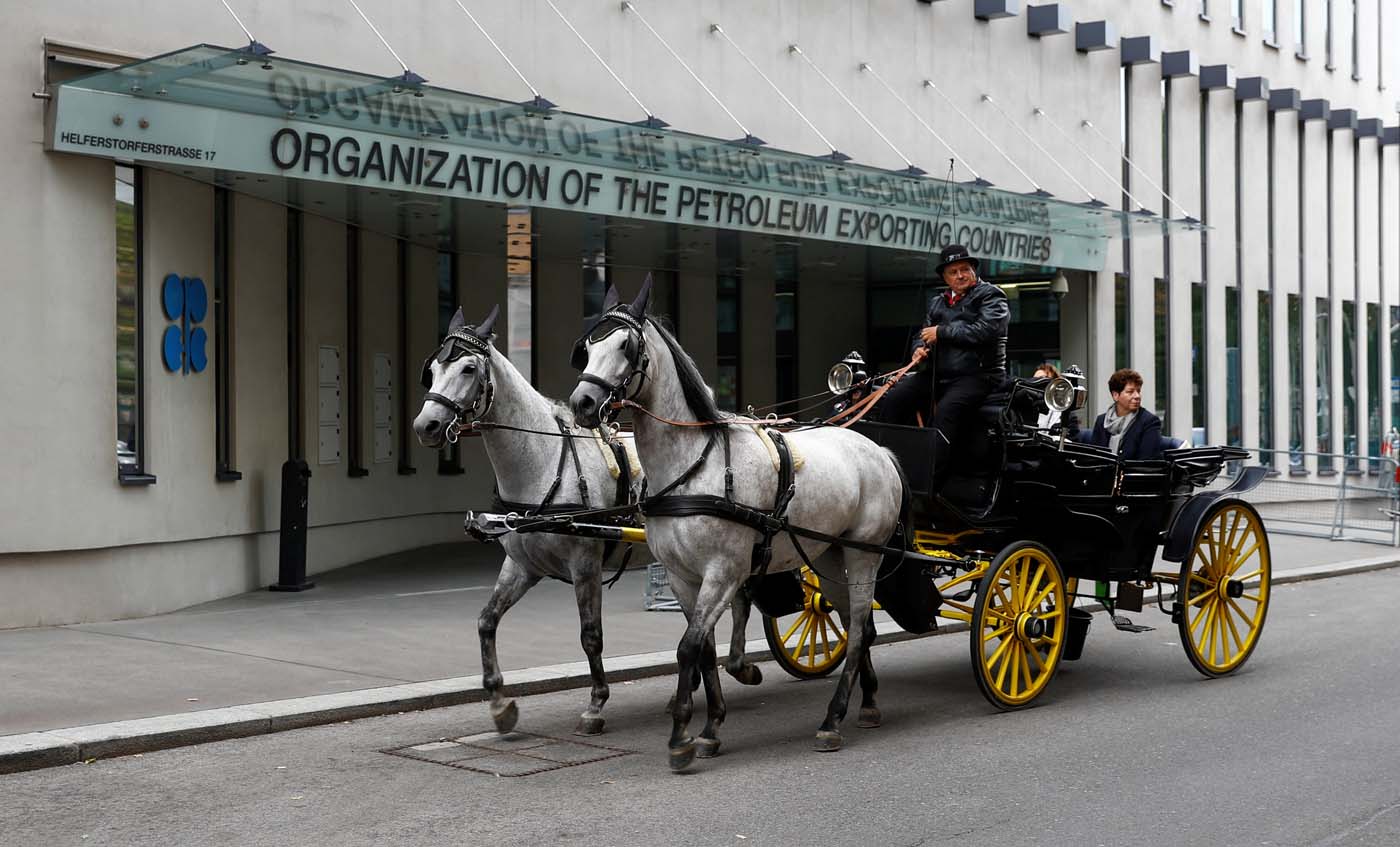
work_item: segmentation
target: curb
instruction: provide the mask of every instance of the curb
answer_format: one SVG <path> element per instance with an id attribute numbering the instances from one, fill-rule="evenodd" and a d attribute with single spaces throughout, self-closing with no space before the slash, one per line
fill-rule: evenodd
<path id="1" fill-rule="evenodd" d="M 234 739 L 357 719 L 486 701 L 480 675 L 454 678 L 275 701 L 0 737 L 0 775 L 218 741 Z M 511 681 L 503 688 L 505 695 L 516 697 L 567 690 L 592 684 L 586 660 L 506 672 Z M 605 658 L 608 682 L 620 682 L 676 673 L 674 650 Z M 1294 569 L 1273 579 L 1276 586 L 1400 567 L 1400 559 L 1393 555 Z M 907 634 L 891 621 L 876 625 L 882 644 L 967 631 L 965 623 L 943 624 L 938 631 L 922 635 Z M 747 643 L 745 653 L 754 661 L 772 660 L 766 641 L 754 640 Z"/>

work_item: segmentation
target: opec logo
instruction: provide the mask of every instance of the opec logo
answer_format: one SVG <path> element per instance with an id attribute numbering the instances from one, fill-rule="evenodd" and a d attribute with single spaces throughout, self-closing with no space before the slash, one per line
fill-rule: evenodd
<path id="1" fill-rule="evenodd" d="M 161 301 L 166 318 L 178 324 L 167 327 L 162 336 L 162 355 L 165 366 L 170 372 L 201 373 L 208 364 L 206 330 L 198 325 L 205 319 L 208 309 L 207 291 L 202 280 L 196 277 L 182 277 L 173 273 L 166 276 L 162 284 Z"/>

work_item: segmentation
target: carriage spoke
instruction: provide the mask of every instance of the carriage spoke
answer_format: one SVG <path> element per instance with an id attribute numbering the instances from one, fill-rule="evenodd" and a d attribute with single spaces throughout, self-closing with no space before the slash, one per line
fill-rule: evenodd
<path id="1" fill-rule="evenodd" d="M 1025 685 L 1023 692 L 1029 694 L 1033 688 L 1030 664 L 1026 657 L 1034 655 L 1038 662 L 1039 657 L 1035 650 L 1027 645 L 1023 645 L 1021 648 L 1022 655 L 1020 664 Z"/>
<path id="2" fill-rule="evenodd" d="M 808 617 L 805 612 L 797 618 L 789 629 L 784 632 L 780 641 L 785 645 L 789 642 L 793 635 Z"/>
<path id="3" fill-rule="evenodd" d="M 1009 624 L 1007 624 L 986 635 L 983 641 L 989 641 L 995 638 L 1001 638 L 1012 632 L 1013 627 Z"/>
<path id="4" fill-rule="evenodd" d="M 1214 603 L 1209 603 L 1204 606 L 1191 623 L 1190 628 L 1190 632 L 1193 639 L 1196 639 L 1196 629 L 1213 617 L 1214 607 Z M 1213 599 L 1213 593 L 1204 595 L 1208 599 Z"/>
<path id="5" fill-rule="evenodd" d="M 1248 627 L 1248 631 L 1251 632 L 1255 629 L 1254 615 L 1248 614 L 1237 604 L 1233 598 L 1227 598 L 1226 602 L 1241 619 L 1244 625 Z"/>
<path id="6" fill-rule="evenodd" d="M 800 657 L 810 629 L 812 625 L 812 614 L 804 615 L 805 624 L 794 648 L 791 652 L 791 656 L 794 662 L 801 663 Z"/>
<path id="7" fill-rule="evenodd" d="M 997 677 L 996 685 L 1000 688 L 1002 678 L 1005 672 L 1011 647 L 1015 642 L 1015 638 L 1007 638 L 1002 640 L 985 662 L 988 673 L 1000 666 L 1001 670 Z"/>
<path id="8" fill-rule="evenodd" d="M 1018 649 L 1013 649 L 1010 653 L 1009 663 L 1011 670 L 1009 684 L 1009 695 L 1014 698 L 1019 694 L 1021 651 Z M 1015 643 L 1014 640 L 1010 643 Z"/>
<path id="9" fill-rule="evenodd" d="M 1234 573 L 1258 551 L 1262 545 L 1262 540 L 1257 540 L 1249 550 L 1234 557 L 1225 575 L 1228 577 L 1233 577 Z"/>
<path id="10" fill-rule="evenodd" d="M 1237 581 L 1246 582 L 1262 575 L 1264 569 L 1260 568 L 1246 574 L 1240 575 L 1234 577 Z"/>
<path id="11" fill-rule="evenodd" d="M 1037 676 L 1046 673 L 1046 665 L 1036 645 L 1028 645 L 1026 650 L 1027 655 L 1034 659 L 1037 669 Z"/>
<path id="12" fill-rule="evenodd" d="M 1184 605 L 1188 608 L 1209 599 L 1214 596 L 1213 592 L 1208 586 L 1207 589 L 1198 594 L 1188 599 Z"/>
<path id="13" fill-rule="evenodd" d="M 1027 605 L 1027 610 L 1032 610 L 1038 607 L 1054 590 L 1055 584 L 1052 582 L 1045 585 L 1032 599 Z"/>
<path id="14" fill-rule="evenodd" d="M 1014 608 L 1012 601 L 1006 595 L 1004 590 L 1006 586 L 999 583 L 994 583 L 991 588 L 993 594 L 1000 602 L 1000 608 Z M 994 612 L 1000 614 L 1000 612 L 992 608 L 990 601 L 987 605 L 988 612 Z"/>
<path id="15" fill-rule="evenodd" d="M 815 653 L 816 647 L 817 631 L 821 623 L 822 619 L 819 615 L 814 622 L 815 626 L 811 626 L 807 646 L 808 665 L 813 667 L 816 663 Z"/>
<path id="16" fill-rule="evenodd" d="M 1227 556 L 1232 557 L 1236 549 L 1234 544 L 1239 525 L 1240 518 L 1242 513 L 1239 511 L 1232 512 L 1232 519 L 1228 533 L 1228 537 L 1225 543 L 1225 549 Z"/>
<path id="17" fill-rule="evenodd" d="M 1240 635 L 1238 630 L 1228 608 L 1222 610 L 1221 618 L 1224 626 L 1228 631 L 1234 641 L 1236 653 L 1242 652 L 1244 648 L 1244 642 Z M 1234 604 L 1231 602 L 1227 602 L 1227 606 Z"/>

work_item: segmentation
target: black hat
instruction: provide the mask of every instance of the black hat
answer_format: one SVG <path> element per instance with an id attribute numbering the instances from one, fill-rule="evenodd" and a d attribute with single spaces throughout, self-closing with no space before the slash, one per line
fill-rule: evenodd
<path id="1" fill-rule="evenodd" d="M 955 244 L 943 248 L 940 254 L 940 262 L 934 270 L 941 279 L 943 271 L 948 265 L 961 261 L 966 261 L 970 262 L 975 272 L 980 269 L 979 260 L 971 256 L 968 250 L 965 246 Z"/>

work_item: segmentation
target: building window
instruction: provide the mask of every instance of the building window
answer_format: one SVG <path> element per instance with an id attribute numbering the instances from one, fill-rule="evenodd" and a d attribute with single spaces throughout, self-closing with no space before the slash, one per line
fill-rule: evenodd
<path id="1" fill-rule="evenodd" d="M 1293 20 L 1294 38 L 1296 54 L 1301 58 L 1307 58 L 1306 39 L 1306 6 L 1307 0 L 1293 0 L 1294 15 Z"/>
<path id="2" fill-rule="evenodd" d="M 1262 0 L 1262 13 L 1261 20 L 1264 32 L 1264 41 L 1277 47 L 1277 0 Z"/>
<path id="3" fill-rule="evenodd" d="M 1207 348 L 1205 304 L 1205 285 L 1201 283 L 1191 283 L 1191 356 L 1192 396 L 1191 411 L 1192 445 L 1206 445 L 1206 418 L 1207 414 L 1206 365 Z"/>
<path id="4" fill-rule="evenodd" d="M 1258 359 L 1259 375 L 1258 386 L 1260 464 L 1274 466 L 1273 378 L 1272 309 L 1272 294 L 1262 290 L 1258 293 L 1257 306 Z"/>
<path id="5" fill-rule="evenodd" d="M 1367 413 L 1365 454 L 1374 457 L 1380 456 L 1381 418 L 1380 347 L 1381 312 L 1379 304 L 1369 302 L 1366 306 L 1367 367 Z M 1367 470 L 1371 473 L 1379 473 L 1379 464 L 1373 461 Z"/>
<path id="6" fill-rule="evenodd" d="M 1389 389 L 1392 429 L 1400 427 L 1400 385 L 1397 381 L 1400 376 L 1400 306 L 1389 306 L 1390 339 L 1391 383 Z"/>
<path id="7" fill-rule="evenodd" d="M 1325 65 L 1328 70 L 1334 70 L 1334 49 L 1333 18 L 1333 0 L 1324 0 L 1324 19 L 1323 23 L 1324 37 Z"/>
<path id="8" fill-rule="evenodd" d="M 214 308 L 216 420 L 216 480 L 221 481 L 236 481 L 243 477 L 235 468 L 235 405 L 233 397 L 234 363 L 232 353 L 232 287 L 231 261 L 232 195 L 228 189 L 220 187 L 215 189 L 215 243 L 213 304 Z"/>
<path id="9" fill-rule="evenodd" d="M 1317 399 L 1317 437 L 1316 452 L 1320 454 L 1318 460 L 1318 471 L 1327 473 L 1336 472 L 1332 456 L 1334 445 L 1330 395 L 1332 389 L 1330 347 L 1331 334 L 1330 313 L 1330 299 L 1319 296 L 1316 301 L 1315 331 L 1317 350 L 1316 393 Z"/>
<path id="10" fill-rule="evenodd" d="M 740 298 L 742 281 L 739 269 L 739 235 L 731 230 L 716 233 L 718 259 L 717 296 L 716 380 L 715 398 L 719 408 L 732 411 L 737 410 L 740 395 L 741 353 L 741 313 Z"/>
<path id="11" fill-rule="evenodd" d="M 1343 422 L 1342 437 L 1337 446 L 1346 456 L 1346 470 L 1353 473 L 1359 470 L 1354 457 L 1362 450 L 1357 438 L 1358 404 L 1358 388 L 1356 380 L 1357 348 L 1356 344 L 1357 314 L 1357 305 L 1355 301 L 1347 301 L 1342 304 L 1342 356 L 1341 367 L 1343 378 Z"/>
<path id="12" fill-rule="evenodd" d="M 1123 274 L 1115 275 L 1114 296 L 1115 339 L 1114 348 L 1114 369 L 1128 367 L 1131 355 L 1130 289 L 1128 276 Z"/>
<path id="13" fill-rule="evenodd" d="M 798 385 L 798 351 L 797 336 L 798 330 L 797 299 L 798 275 L 798 245 L 781 243 L 775 246 L 775 338 L 777 399 L 781 402 L 797 398 L 799 394 Z"/>
<path id="14" fill-rule="evenodd" d="M 1232 26 L 1235 30 L 1241 32 L 1244 30 L 1245 18 L 1244 0 L 1232 0 L 1231 4 Z"/>
<path id="15" fill-rule="evenodd" d="M 1303 455 L 1305 450 L 1303 416 L 1303 370 L 1301 296 L 1297 294 L 1287 294 L 1288 315 L 1287 319 L 1289 394 L 1289 428 L 1290 468 L 1303 472 L 1305 465 Z"/>
<path id="16" fill-rule="evenodd" d="M 1169 285 L 1165 279 L 1156 279 L 1154 283 L 1154 316 L 1155 352 L 1154 403 L 1155 409 L 1162 420 L 1164 432 L 1169 431 L 1170 408 L 1168 401 L 1168 391 L 1170 379 L 1169 334 L 1170 325 L 1169 312 L 1170 308 Z"/>
<path id="17" fill-rule="evenodd" d="M 583 331 L 587 330 L 603 313 L 603 306 L 609 284 L 607 239 L 604 221 L 601 217 L 590 215 L 583 220 L 582 272 L 581 283 L 583 303 Z"/>
<path id="18" fill-rule="evenodd" d="M 1242 401 L 1242 369 L 1240 339 L 1240 329 L 1242 289 L 1236 285 L 1226 288 L 1225 303 L 1226 382 L 1226 443 L 1233 446 L 1243 445 L 1242 422 L 1243 418 Z"/>
<path id="19" fill-rule="evenodd" d="M 412 475 L 417 472 L 412 463 L 412 443 L 410 439 L 411 423 L 415 417 L 410 407 L 410 385 L 417 384 L 416 378 L 410 383 L 409 365 L 409 321 L 408 242 L 399 238 L 395 241 L 396 251 L 397 348 L 398 360 L 395 370 L 398 390 L 397 406 L 399 423 L 397 435 L 398 447 L 398 458 L 397 473 L 401 475 Z"/>
<path id="20" fill-rule="evenodd" d="M 129 166 L 116 165 L 114 183 L 116 324 L 116 349 L 115 353 L 117 410 L 116 455 L 118 478 L 123 485 L 154 484 L 155 477 L 147 473 L 144 430 L 143 301 L 142 284 L 143 214 L 141 170 Z"/>
<path id="21" fill-rule="evenodd" d="M 529 207 L 509 207 L 507 211 L 507 330 L 506 335 L 507 355 L 513 366 L 529 381 L 533 383 L 533 286 L 533 251 L 532 214 Z"/>
<path id="22" fill-rule="evenodd" d="M 439 251 L 437 255 L 437 280 L 436 291 L 438 340 L 442 340 L 447 336 L 452 318 L 460 307 L 459 288 L 456 256 L 453 252 Z M 463 473 L 460 443 L 449 443 L 438 451 L 438 474 L 455 475 Z"/>

